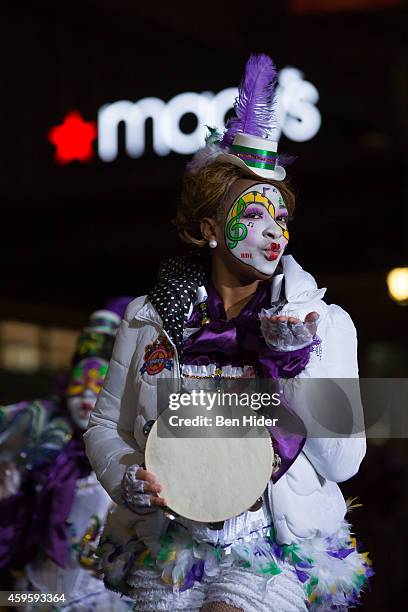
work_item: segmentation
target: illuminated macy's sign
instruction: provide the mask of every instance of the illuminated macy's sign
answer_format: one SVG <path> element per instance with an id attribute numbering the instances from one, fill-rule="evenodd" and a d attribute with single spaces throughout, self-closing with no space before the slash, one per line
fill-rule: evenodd
<path id="1" fill-rule="evenodd" d="M 224 124 L 225 115 L 232 107 L 238 92 L 236 88 L 227 88 L 215 94 L 211 92 L 196 93 L 190 92 L 178 94 L 167 102 L 155 97 L 147 97 L 134 102 L 122 100 L 103 105 L 99 110 L 97 123 L 84 121 L 77 111 L 68 112 L 62 125 L 54 127 L 49 131 L 48 138 L 56 147 L 56 159 L 61 163 L 68 163 L 73 160 L 88 161 L 94 156 L 93 141 L 97 138 L 97 153 L 99 158 L 106 162 L 113 162 L 119 155 L 119 125 L 124 124 L 124 147 L 128 157 L 139 158 L 144 154 L 146 146 L 146 121 L 150 119 L 152 123 L 152 144 L 154 152 L 161 157 L 173 152 L 183 154 L 192 154 L 203 145 L 207 125 L 221 128 Z M 284 68 L 279 72 L 276 102 L 276 114 L 278 129 L 273 139 L 278 140 L 282 133 L 292 141 L 306 141 L 314 137 L 319 130 L 321 123 L 321 115 L 316 105 L 320 96 L 315 86 L 303 78 L 303 74 L 297 68 Z M 191 133 L 184 133 L 180 126 L 181 119 L 188 114 L 194 114 L 198 123 Z"/>

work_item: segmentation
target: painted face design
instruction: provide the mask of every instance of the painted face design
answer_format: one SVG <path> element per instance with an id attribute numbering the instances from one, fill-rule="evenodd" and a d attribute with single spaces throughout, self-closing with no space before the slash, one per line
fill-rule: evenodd
<path id="1" fill-rule="evenodd" d="M 277 188 L 269 184 L 259 183 L 248 188 L 239 195 L 232 205 L 228 212 L 225 223 L 225 242 L 232 255 L 243 263 L 252 267 L 262 273 L 269 276 L 273 274 L 289 241 L 289 233 L 287 228 L 288 220 L 288 212 L 282 196 Z"/>
<path id="2" fill-rule="evenodd" d="M 82 360 L 73 368 L 67 390 L 67 404 L 71 417 L 77 426 L 82 429 L 87 429 L 90 414 L 95 405 L 99 393 L 102 387 L 108 368 L 108 362 L 102 358 L 90 357 Z"/>

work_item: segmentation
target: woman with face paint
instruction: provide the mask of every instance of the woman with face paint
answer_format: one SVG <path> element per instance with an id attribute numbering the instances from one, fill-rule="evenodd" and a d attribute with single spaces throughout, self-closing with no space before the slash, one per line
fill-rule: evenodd
<path id="1" fill-rule="evenodd" d="M 326 289 L 318 289 L 314 279 L 290 256 L 283 255 L 289 240 L 288 224 L 294 210 L 294 196 L 277 153 L 277 143 L 270 138 L 273 121 L 272 109 L 275 68 L 267 56 L 250 56 L 235 108 L 236 117 L 230 120 L 223 136 L 211 129 L 205 147 L 195 155 L 185 174 L 181 202 L 174 220 L 181 238 L 192 250 L 184 256 L 167 259 L 160 266 L 157 284 L 129 306 L 116 341 L 110 369 L 84 437 L 89 458 L 102 484 L 119 506 L 111 513 L 99 548 L 107 586 L 133 597 L 136 611 L 181 610 L 212 612 L 279 612 L 345 610 L 358 601 L 372 571 L 366 553 L 360 553 L 345 517 L 347 506 L 337 484 L 356 474 L 366 449 L 359 401 L 352 412 L 353 435 L 341 438 L 313 428 L 313 406 L 320 393 L 304 394 L 302 382 L 357 377 L 356 336 L 352 321 L 345 311 L 322 300 Z M 285 411 L 303 422 L 304 430 L 283 435 L 271 431 L 274 454 L 271 478 L 261 498 L 247 511 L 219 523 L 202 523 L 178 516 L 170 522 L 160 481 L 144 467 L 146 440 L 157 416 L 157 384 L 163 378 L 200 382 L 248 378 L 264 379 L 280 385 L 285 397 Z M 324 396 L 324 407 L 331 406 L 331 397 Z M 243 477 L 242 489 L 249 485 Z"/>
<path id="2" fill-rule="evenodd" d="M 102 526 L 112 502 L 106 492 L 100 485 L 86 457 L 82 437 L 106 374 L 116 331 L 130 298 L 117 298 L 108 304 L 107 309 L 96 311 L 78 339 L 69 378 L 63 390 L 46 398 L 0 407 L 0 567 L 4 572 L 18 570 L 19 577 L 13 588 L 20 591 L 65 594 L 58 601 L 58 608 L 85 612 L 91 609 L 130 610 L 129 602 L 106 590 L 98 575 L 98 561 L 94 554 Z M 30 611 L 36 607 L 28 604 L 23 608 Z M 51 603 L 42 609 L 57 609 Z"/>

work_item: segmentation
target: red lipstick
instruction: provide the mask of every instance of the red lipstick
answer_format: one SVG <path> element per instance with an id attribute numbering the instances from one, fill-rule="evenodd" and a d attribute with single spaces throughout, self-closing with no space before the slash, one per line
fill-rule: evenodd
<path id="1" fill-rule="evenodd" d="M 281 249 L 279 244 L 277 243 L 272 243 L 269 248 L 266 256 L 269 261 L 271 261 L 275 260 L 279 257 L 280 251 Z"/>

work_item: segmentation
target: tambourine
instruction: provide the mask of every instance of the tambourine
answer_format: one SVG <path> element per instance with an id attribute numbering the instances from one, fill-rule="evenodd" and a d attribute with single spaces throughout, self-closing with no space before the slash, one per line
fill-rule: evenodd
<path id="1" fill-rule="evenodd" d="M 158 421 L 155 421 L 149 432 L 145 450 L 145 461 L 146 469 L 152 472 L 162 486 L 160 496 L 164 497 L 171 512 L 191 520 L 207 523 L 216 524 L 243 513 L 252 507 L 264 492 L 271 477 L 274 456 L 271 438 L 266 426 L 251 428 L 241 437 L 196 437 L 192 438 L 180 437 L 167 431 L 165 437 L 158 437 Z M 241 408 L 250 415 L 255 413 L 249 408 Z"/>

